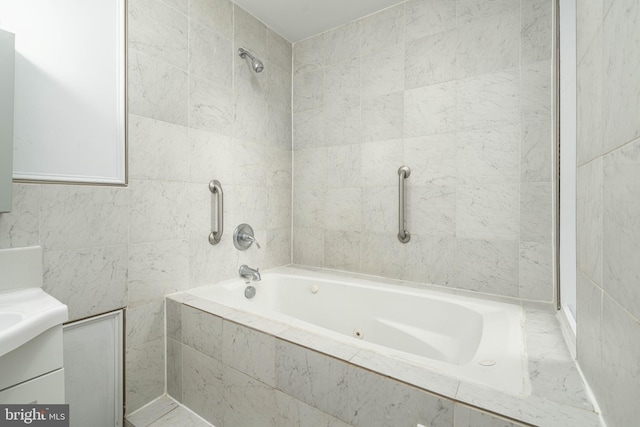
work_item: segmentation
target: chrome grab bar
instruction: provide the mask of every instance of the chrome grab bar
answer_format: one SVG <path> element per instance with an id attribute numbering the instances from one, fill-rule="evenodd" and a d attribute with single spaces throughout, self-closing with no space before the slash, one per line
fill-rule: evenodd
<path id="1" fill-rule="evenodd" d="M 410 238 L 410 234 L 405 228 L 405 211 L 404 207 L 405 203 L 405 197 L 404 180 L 408 178 L 411 172 L 409 166 L 402 166 L 398 169 L 399 181 L 399 231 L 397 236 L 399 241 L 403 243 L 409 242 Z"/>
<path id="2" fill-rule="evenodd" d="M 216 223 L 215 230 L 211 232 L 208 238 L 210 244 L 215 245 L 220 242 L 221 238 L 223 234 L 223 192 L 221 184 L 218 180 L 212 180 L 209 184 L 209 189 L 213 195 L 217 195 L 217 202 L 215 208 L 212 205 L 212 229 L 214 222 L 213 220 L 214 216 L 214 208 L 215 210 L 215 219 L 216 217 L 215 225 Z"/>

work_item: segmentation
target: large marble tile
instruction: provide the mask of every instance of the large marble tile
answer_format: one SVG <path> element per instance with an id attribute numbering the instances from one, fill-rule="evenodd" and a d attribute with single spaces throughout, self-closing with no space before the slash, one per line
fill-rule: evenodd
<path id="1" fill-rule="evenodd" d="M 394 203 L 390 201 L 390 195 L 397 191 L 397 187 L 393 186 L 383 186 L 381 187 L 368 187 L 362 189 L 361 198 L 361 210 L 359 214 L 360 222 L 360 229 L 364 232 L 383 232 L 392 233 L 398 229 L 397 207 Z"/>
<path id="2" fill-rule="evenodd" d="M 151 402 L 142 408 L 127 416 L 127 420 L 136 427 L 146 427 L 158 419 L 164 414 L 170 412 L 179 406 L 177 402 L 166 396 L 161 396 L 161 397 Z"/>
<path id="3" fill-rule="evenodd" d="M 577 426 L 584 427 L 596 427 L 600 425 L 598 414 L 590 410 L 580 409 L 573 406 L 555 402 L 551 400 L 547 400 L 543 397 L 531 396 L 525 399 L 499 391 L 462 383 L 456 395 L 459 402 L 468 404 L 496 414 L 508 414 L 515 419 L 520 420 L 527 425 L 555 427 Z M 545 405 L 546 411 L 540 411 L 540 405 Z"/>
<path id="4" fill-rule="evenodd" d="M 360 62 L 361 72 L 360 77 L 361 95 L 363 99 L 369 99 L 398 92 L 404 90 L 404 53 L 401 45 L 389 47 L 361 57 Z"/>
<path id="5" fill-rule="evenodd" d="M 325 224 L 325 212 L 326 206 L 325 202 L 326 196 L 326 190 L 322 189 L 313 189 L 303 186 L 294 186 L 293 207 L 293 223 L 294 227 L 312 228 L 324 228 Z"/>
<path id="6" fill-rule="evenodd" d="M 211 358 L 221 361 L 223 349 L 223 322 L 222 318 L 183 304 L 181 321 L 182 329 L 182 343 Z"/>
<path id="7" fill-rule="evenodd" d="M 324 234 L 324 266 L 328 268 L 346 271 L 351 271 L 356 272 L 360 270 L 360 232 L 356 231 L 336 231 L 326 230 Z"/>
<path id="8" fill-rule="evenodd" d="M 195 413 L 181 406 L 180 406 L 155 421 L 150 427 L 173 427 L 178 425 L 182 427 L 212 427 L 212 425 L 204 420 Z"/>
<path id="9" fill-rule="evenodd" d="M 165 298 L 165 314 L 166 324 L 165 331 L 167 338 L 170 338 L 182 343 L 182 303 L 179 302 L 169 297 Z"/>
<path id="10" fill-rule="evenodd" d="M 520 128 L 517 124 L 508 126 L 462 132 L 457 134 L 457 174 L 459 183 L 469 184 L 478 183 L 518 183 L 520 176 Z"/>
<path id="11" fill-rule="evenodd" d="M 166 393 L 178 401 L 182 402 L 182 370 L 183 366 L 182 353 L 182 343 L 170 338 L 166 338 Z"/>
<path id="12" fill-rule="evenodd" d="M 551 242 L 543 243 L 525 242 L 521 240 L 520 245 L 519 274 L 519 292 L 518 296 L 523 299 L 550 302 L 553 298 L 554 285 L 553 276 L 553 250 Z"/>
<path id="13" fill-rule="evenodd" d="M 447 82 L 404 91 L 404 137 L 412 137 L 454 132 L 456 124 L 456 95 L 457 91 L 455 82 Z"/>
<path id="14" fill-rule="evenodd" d="M 458 150 L 457 134 L 453 133 L 443 134 L 404 139 L 404 155 L 403 164 L 409 166 L 411 170 L 411 174 L 406 182 L 407 187 L 427 185 L 456 185 L 458 172 L 456 159 Z"/>
<path id="15" fill-rule="evenodd" d="M 550 120 L 527 123 L 521 123 L 520 170 L 521 182 L 552 182 L 552 161 L 554 150 L 554 141 L 552 135 L 552 124 Z"/>
<path id="16" fill-rule="evenodd" d="M 195 350 L 188 346 L 183 345 L 183 398 L 182 403 L 209 422 L 215 425 L 223 425 L 223 391 L 224 387 L 223 378 L 224 366 L 220 361 L 211 358 Z"/>
<path id="17" fill-rule="evenodd" d="M 226 0 L 189 0 L 189 17 L 192 21 L 196 21 L 203 25 L 207 26 L 226 38 L 231 38 L 233 34 L 233 2 Z"/>
<path id="18" fill-rule="evenodd" d="M 139 347 L 149 342 L 159 339 L 164 339 L 165 312 L 164 301 L 159 301 L 135 307 L 128 307 L 126 311 L 126 344 L 129 348 L 134 347 Z"/>
<path id="19" fill-rule="evenodd" d="M 392 232 L 383 232 L 379 231 L 369 232 L 363 232 L 361 238 L 361 272 L 365 274 L 395 278 L 401 278 L 404 270 L 406 245 L 402 244 L 397 237 L 397 229 Z"/>
<path id="20" fill-rule="evenodd" d="M 604 207 L 603 190 L 603 160 L 601 157 L 577 168 L 576 201 L 577 259 L 577 268 L 592 280 L 601 285 L 603 284 L 603 211 Z"/>
<path id="21" fill-rule="evenodd" d="M 360 147 L 360 184 L 362 187 L 385 186 L 390 185 L 397 186 L 398 176 L 398 168 L 402 166 L 403 154 L 403 144 L 401 139 L 394 139 L 382 141 L 362 144 Z"/>
<path id="22" fill-rule="evenodd" d="M 323 267 L 324 251 L 324 230 L 316 228 L 306 228 L 298 227 L 294 225 L 293 232 L 292 252 L 293 256 L 293 263 L 303 265 L 319 267 Z"/>
<path id="23" fill-rule="evenodd" d="M 582 273 L 577 272 L 577 281 L 576 316 L 581 320 L 576 325 L 576 343 L 577 361 L 585 376 L 592 390 L 601 390 L 607 380 L 603 373 L 602 366 L 602 314 L 603 294 L 602 289 L 597 286 Z"/>
<path id="24" fill-rule="evenodd" d="M 640 58 L 640 4 L 633 0 L 619 0 L 613 3 L 604 20 L 603 27 L 602 60 L 603 68 L 603 108 L 604 150 L 609 151 L 635 139 L 640 137 L 640 127 L 637 118 L 640 113 L 640 83 L 637 77 L 637 65 Z"/>
<path id="25" fill-rule="evenodd" d="M 453 427 L 524 427 L 525 425 L 513 421 L 498 417 L 492 414 L 478 410 L 468 406 L 457 403 L 454 406 L 454 422 Z"/>
<path id="26" fill-rule="evenodd" d="M 437 371 L 431 370 L 419 365 L 408 363 L 406 361 L 386 356 L 376 352 L 365 350 L 360 350 L 349 360 L 352 364 L 376 373 L 393 378 L 397 380 L 445 396 L 455 396 L 460 383 L 452 377 L 443 375 Z"/>
<path id="27" fill-rule="evenodd" d="M 361 152 L 361 146 L 357 144 L 352 145 L 348 145 L 331 147 L 327 147 L 327 164 L 326 168 L 327 178 L 326 177 L 327 188 L 351 187 L 360 186 L 360 172 L 362 167 Z"/>
<path id="28" fill-rule="evenodd" d="M 326 206 L 325 210 L 326 220 L 325 226 L 326 230 L 343 231 L 360 231 L 361 191 L 360 187 L 348 187 L 346 188 L 338 188 L 328 191 L 325 200 Z"/>
<path id="29" fill-rule="evenodd" d="M 223 424 L 229 426 L 237 426 L 274 427 L 278 425 L 278 411 L 276 400 L 275 389 L 247 375 L 225 365 L 223 376 Z"/>
<path id="30" fill-rule="evenodd" d="M 127 276 L 129 303 L 130 307 L 144 304 L 163 299 L 164 295 L 187 287 L 189 282 L 188 244 L 186 240 L 172 240 L 166 241 L 130 245 L 128 251 L 128 272 Z"/>
<path id="31" fill-rule="evenodd" d="M 267 27 L 267 37 L 266 41 L 267 53 L 266 60 L 275 65 L 289 77 L 289 83 L 292 71 L 292 50 L 293 48 L 291 43 L 273 30 Z"/>
<path id="32" fill-rule="evenodd" d="M 277 425 L 280 427 L 296 427 L 303 426 L 326 427 L 348 427 L 348 424 L 296 399 L 291 397 L 286 394 L 276 390 L 276 400 L 278 411 Z"/>
<path id="33" fill-rule="evenodd" d="M 407 41 L 421 38 L 433 34 L 455 29 L 456 25 L 456 0 L 410 0 L 405 3 L 405 37 Z"/>
<path id="34" fill-rule="evenodd" d="M 139 243 L 164 240 L 184 239 L 188 216 L 185 206 L 188 200 L 185 184 L 175 182 L 131 180 L 129 189 L 131 201 L 131 205 L 129 213 L 129 243 Z"/>
<path id="35" fill-rule="evenodd" d="M 252 378 L 272 387 L 275 387 L 276 383 L 275 378 L 276 339 L 272 336 L 257 331 L 238 324 L 233 322 L 223 321 L 223 336 L 222 361 L 227 365 L 247 375 Z"/>
<path id="36" fill-rule="evenodd" d="M 636 185 L 640 177 L 640 139 L 604 157 L 604 195 L 602 202 L 604 209 L 604 226 L 602 231 L 603 245 L 604 283 L 600 282 L 606 292 L 623 306 L 636 318 L 640 318 L 640 290 L 637 284 L 640 276 L 640 265 L 638 265 L 638 255 L 640 251 L 640 190 Z"/>
<path id="37" fill-rule="evenodd" d="M 502 240 L 491 241 L 485 240 L 458 239 L 456 249 L 456 287 L 506 296 L 518 296 L 519 256 L 518 241 Z"/>
<path id="38" fill-rule="evenodd" d="M 404 32 L 404 5 L 400 4 L 383 10 L 364 18 L 360 21 L 362 26 L 361 49 L 362 54 L 374 52 L 399 43 L 403 40 Z"/>
<path id="39" fill-rule="evenodd" d="M 292 146 L 292 118 L 290 108 L 287 110 L 283 110 L 270 104 L 267 104 L 267 114 L 265 128 L 265 143 L 267 147 L 277 147 L 278 149 L 291 150 Z"/>
<path id="40" fill-rule="evenodd" d="M 585 0 L 576 4 L 576 48 L 577 53 L 576 56 L 578 64 L 582 61 L 585 54 L 597 37 L 597 33 L 602 27 L 604 12 L 604 0 Z"/>
<path id="41" fill-rule="evenodd" d="M 40 211 L 40 198 L 41 186 L 30 184 L 13 184 L 13 191 L 12 211 L 8 213 L 4 213 L 0 215 L 0 249 L 31 246 L 39 244 L 40 240 L 40 231 L 39 227 Z"/>
<path id="42" fill-rule="evenodd" d="M 551 242 L 553 230 L 553 183 L 522 183 L 520 187 L 520 239 L 524 241 L 531 242 L 547 243 Z"/>
<path id="43" fill-rule="evenodd" d="M 241 7 L 234 3 L 233 18 L 234 42 L 238 47 L 243 46 L 257 56 L 264 58 L 266 57 L 266 44 L 267 28 L 265 24 L 260 21 Z M 241 60 L 238 56 L 236 60 Z"/>
<path id="44" fill-rule="evenodd" d="M 295 166 L 294 175 L 294 185 L 310 188 L 312 187 L 319 188 L 324 188 L 326 177 L 326 148 L 310 148 L 308 149 L 296 150 L 294 153 L 294 162 Z"/>
<path id="45" fill-rule="evenodd" d="M 320 34 L 295 43 L 293 46 L 293 72 L 317 70 L 321 69 L 325 63 L 325 33 Z"/>
<path id="46" fill-rule="evenodd" d="M 289 147 L 284 149 L 269 147 L 266 149 L 265 154 L 267 156 L 266 175 L 266 182 L 267 188 L 292 188 L 292 182 L 293 166 L 292 161 L 293 153 L 290 144 Z"/>
<path id="47" fill-rule="evenodd" d="M 444 186 L 436 185 L 428 185 L 424 186 L 412 185 L 405 190 L 405 226 L 410 233 L 415 233 L 423 235 L 440 236 L 456 236 L 456 187 L 449 185 Z M 389 202 L 389 194 L 394 192 L 387 192 L 386 197 L 386 204 L 395 205 Z M 394 212 L 393 218 L 397 220 L 397 213 Z"/>
<path id="48" fill-rule="evenodd" d="M 463 238 L 482 239 L 505 239 L 514 240 L 519 238 L 520 226 L 520 220 L 519 216 L 520 208 L 519 203 L 520 193 L 519 184 L 487 184 L 485 185 L 461 185 L 457 186 L 456 203 L 456 235 Z"/>
<path id="49" fill-rule="evenodd" d="M 128 99 L 129 113 L 147 117 L 180 125 L 186 126 L 188 119 L 187 113 L 188 101 L 188 75 L 186 71 L 175 67 L 134 50 L 130 50 L 128 64 Z"/>
<path id="50" fill-rule="evenodd" d="M 335 359 L 283 341 L 278 341 L 276 345 L 276 380 L 277 388 L 291 396 L 335 417 L 346 420 L 348 388 L 347 377 L 347 364 Z"/>
<path id="51" fill-rule="evenodd" d="M 519 68 L 459 80 L 457 84 L 457 126 L 459 130 L 493 128 L 520 123 L 520 72 Z"/>
<path id="52" fill-rule="evenodd" d="M 360 57 L 362 27 L 360 21 L 354 21 L 324 33 L 324 41 L 325 63 L 328 65 L 348 59 Z"/>
<path id="53" fill-rule="evenodd" d="M 189 155 L 188 128 L 131 114 L 128 123 L 128 145 L 129 179 L 145 179 L 179 181 L 187 181 L 189 174 Z"/>
<path id="54" fill-rule="evenodd" d="M 189 127 L 197 129 L 212 131 L 222 135 L 229 136 L 233 135 L 233 105 L 234 100 L 230 88 L 222 86 L 210 80 L 199 78 L 196 76 L 190 76 L 189 83 L 188 119 Z"/>
<path id="55" fill-rule="evenodd" d="M 521 66 L 521 98 L 522 118 L 523 122 L 529 122 L 549 120 L 552 118 L 552 64 L 551 60 L 544 60 Z"/>
<path id="56" fill-rule="evenodd" d="M 522 1 L 521 6 L 521 58 L 522 64 L 526 64 L 543 60 L 550 59 L 553 51 L 552 36 L 554 31 L 553 20 L 552 21 L 554 3 L 547 0 Z"/>
<path id="57" fill-rule="evenodd" d="M 125 358 L 125 373 L 126 377 L 125 392 L 125 397 L 127 404 L 127 412 L 130 413 L 135 411 L 164 393 L 164 368 L 165 364 L 164 353 L 164 338 L 160 338 L 153 341 L 145 343 L 137 347 L 131 347 L 127 348 Z"/>
<path id="58" fill-rule="evenodd" d="M 640 351 L 640 322 L 626 311 L 615 301 L 605 294 L 603 299 L 602 354 L 602 363 L 603 375 L 606 380 L 605 388 L 595 391 L 605 419 L 611 425 L 630 426 L 637 422 L 640 412 L 636 396 L 640 395 L 640 367 L 637 362 Z"/>
<path id="59" fill-rule="evenodd" d="M 463 24 L 458 23 L 459 33 L 456 54 L 456 77 L 463 78 L 490 73 L 518 66 L 520 61 L 520 9 L 509 8 L 509 10 L 499 14 L 479 18 Z"/>
<path id="60" fill-rule="evenodd" d="M 592 160 L 604 151 L 604 133 L 605 127 L 603 123 L 604 112 L 603 75 L 603 58 L 602 31 L 598 31 L 591 45 L 577 68 L 577 84 L 576 88 L 577 106 L 577 127 L 576 131 L 577 157 L 577 166 L 581 165 Z"/>
<path id="61" fill-rule="evenodd" d="M 291 250 L 292 244 L 292 230 L 290 225 L 279 229 L 275 229 L 267 230 L 267 251 L 264 258 L 264 269 L 291 264 L 292 262 Z"/>
<path id="62" fill-rule="evenodd" d="M 209 28 L 192 21 L 189 27 L 189 69 L 190 75 L 196 75 L 199 77 L 214 81 L 219 85 L 226 87 L 231 87 L 232 81 L 232 62 L 234 57 L 233 46 L 231 40 L 218 34 Z"/>
<path id="63" fill-rule="evenodd" d="M 223 191 L 226 186 L 232 184 L 236 184 L 237 172 L 235 168 L 236 154 L 239 154 L 235 141 L 231 138 L 213 132 L 191 129 L 189 131 L 189 159 L 190 167 L 188 170 L 190 182 L 197 182 L 203 184 L 203 189 L 208 187 L 208 183 L 214 178 L 220 181 L 223 186 Z"/>
<path id="64" fill-rule="evenodd" d="M 430 35 L 421 38 L 406 42 L 405 47 L 405 62 L 404 66 L 405 78 L 405 89 L 411 89 L 443 82 L 455 79 L 456 61 L 456 52 L 458 40 L 458 30 L 453 30 Z"/>
<path id="65" fill-rule="evenodd" d="M 403 92 L 398 92 L 370 99 L 363 100 L 361 105 L 362 111 L 362 137 L 364 141 L 375 141 L 399 138 L 403 135 L 404 122 L 403 119 Z"/>
<path id="66" fill-rule="evenodd" d="M 315 147 L 320 147 L 325 145 L 325 131 L 326 125 L 324 107 L 293 113 L 292 129 L 293 149 L 298 150 Z M 339 123 L 344 126 L 340 127 L 344 129 L 347 123 Z M 342 131 L 346 134 L 346 129 Z"/>
<path id="67" fill-rule="evenodd" d="M 337 102 L 330 104 L 325 103 L 323 111 L 324 115 L 321 114 L 316 120 L 324 120 L 322 132 L 315 135 L 310 140 L 318 139 L 317 143 L 329 146 L 337 146 L 353 144 L 361 142 L 365 137 L 363 123 L 368 123 L 384 111 L 390 115 L 397 116 L 399 106 L 392 103 L 395 99 L 391 96 L 386 97 L 381 97 L 381 100 L 387 100 L 385 105 L 379 107 L 372 101 L 368 101 L 368 106 L 373 104 L 373 108 L 368 108 L 366 117 L 362 116 L 362 106 L 359 97 L 355 99 L 342 99 Z M 379 128 L 386 125 L 387 134 L 397 133 L 397 129 L 399 121 L 395 116 L 390 121 L 386 116 Z M 314 132 L 310 128 L 307 132 Z M 323 136 L 324 141 L 320 140 Z"/>
<path id="68" fill-rule="evenodd" d="M 156 0 L 133 0 L 128 2 L 128 47 L 179 68 L 183 70 L 187 69 L 188 20 L 186 16 L 178 11 Z"/>
<path id="69" fill-rule="evenodd" d="M 266 228 L 268 229 L 283 228 L 291 225 L 291 188 L 268 188 L 267 191 L 266 210 L 265 214 L 266 218 Z"/>
<path id="70" fill-rule="evenodd" d="M 123 244 L 127 244 L 127 215 L 130 191 L 125 188 L 64 185 L 48 185 L 41 187 L 40 210 L 40 237 L 45 251 L 52 251 Z"/>
<path id="71" fill-rule="evenodd" d="M 453 423 L 453 403 L 449 401 L 396 381 L 366 370 L 350 366 L 348 372 L 349 395 L 348 402 L 349 409 L 347 422 L 355 426 L 386 426 L 393 427 L 401 425 L 413 425 L 420 424 L 435 427 L 450 427 Z"/>
<path id="72" fill-rule="evenodd" d="M 267 79 L 266 92 L 266 99 L 268 104 L 273 107 L 276 107 L 291 114 L 291 107 L 292 81 L 290 73 L 290 63 L 289 65 L 289 69 L 283 70 L 279 68 L 272 68 L 266 75 Z"/>
<path id="73" fill-rule="evenodd" d="M 417 234 L 411 226 L 410 228 L 411 236 L 411 247 L 406 250 L 405 254 L 405 268 L 401 279 L 417 282 L 445 286 L 453 285 L 455 277 L 456 244 L 454 236 L 436 236 Z"/>
<path id="74" fill-rule="evenodd" d="M 309 71 L 298 71 L 294 73 L 293 82 L 293 111 L 298 112 L 320 107 L 323 103 L 324 74 L 322 69 Z"/>
<path id="75" fill-rule="evenodd" d="M 44 256 L 43 289 L 67 305 L 69 310 L 69 320 L 80 319 L 127 306 L 127 246 L 119 245 L 86 249 L 45 252 Z"/>
<path id="76" fill-rule="evenodd" d="M 329 65 L 324 68 L 324 102 L 326 107 L 346 101 L 359 101 L 360 97 L 361 77 L 361 64 L 360 59 L 349 59 Z M 373 91 L 376 87 L 374 83 L 381 83 L 374 80 L 370 83 L 373 87 L 372 90 L 372 96 L 380 95 L 397 91 L 398 89 L 390 91 L 381 91 L 377 94 Z M 368 70 L 364 67 L 362 78 L 365 78 L 364 74 L 368 74 Z M 389 71 L 394 71 L 391 66 Z M 363 87 L 366 84 L 362 82 Z"/>
<path id="77" fill-rule="evenodd" d="M 520 8 L 520 1 L 506 0 L 495 0 L 491 1 L 481 0 L 458 0 L 456 3 L 456 9 L 458 25 L 468 23 L 476 22 L 476 21 L 504 14 L 511 15 L 516 10 Z"/>

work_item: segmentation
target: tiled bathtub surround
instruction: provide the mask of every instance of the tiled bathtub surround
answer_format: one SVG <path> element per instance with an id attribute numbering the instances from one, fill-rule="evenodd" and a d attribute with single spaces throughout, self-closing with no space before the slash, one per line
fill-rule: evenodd
<path id="1" fill-rule="evenodd" d="M 120 188 L 67 185 L 14 184 L 13 212 L 0 215 L 0 248 L 40 245 L 44 248 L 44 289 L 68 305 L 72 320 L 126 306 L 126 409 L 128 414 L 165 392 L 164 294 L 237 275 L 238 268 L 243 262 L 261 269 L 290 263 L 291 203 L 291 44 L 228 0 L 128 0 L 128 138 L 129 186 Z M 225 191 L 225 229 L 221 244 L 212 247 L 206 239 L 211 229 L 211 196 L 207 182 L 218 178 Z M 231 238 L 234 227 L 243 222 L 251 223 L 263 248 L 240 253 L 233 248 Z M 250 72 L 248 64 L 234 53 L 241 45 L 256 53 L 266 65 L 261 75 Z"/>
<path id="2" fill-rule="evenodd" d="M 216 426 L 264 425 L 271 426 L 325 425 L 340 426 L 414 426 L 418 424 L 441 427 L 518 426 L 522 425 L 577 427 L 598 426 L 598 417 L 592 410 L 576 368 L 564 343 L 553 311 L 544 306 L 525 305 L 526 319 L 525 328 L 528 351 L 531 395 L 518 396 L 460 381 L 412 364 L 306 332 L 302 329 L 241 312 L 183 292 L 167 297 L 167 388 L 171 396 Z"/>
<path id="3" fill-rule="evenodd" d="M 590 2 L 577 2 L 578 65 L 577 72 L 577 166 L 577 259 L 578 269 L 577 304 L 577 358 L 599 402 L 605 421 L 611 426 L 637 425 L 640 414 L 637 398 L 640 393 L 640 367 L 637 362 L 640 351 L 640 265 L 637 260 L 640 253 L 640 191 L 638 185 L 640 178 L 640 83 L 636 75 L 640 58 L 640 3 L 632 0 L 609 0 Z"/>
<path id="4" fill-rule="evenodd" d="M 294 156 L 293 239 L 295 263 L 358 272 L 540 301 L 553 300 L 552 235 L 552 60 L 552 0 L 517 0 L 505 2 L 458 0 L 410 0 L 396 6 L 295 44 L 293 74 L 293 135 Z M 407 182 L 406 226 L 412 238 L 405 246 L 397 240 L 397 169 L 405 163 L 412 169 Z"/>

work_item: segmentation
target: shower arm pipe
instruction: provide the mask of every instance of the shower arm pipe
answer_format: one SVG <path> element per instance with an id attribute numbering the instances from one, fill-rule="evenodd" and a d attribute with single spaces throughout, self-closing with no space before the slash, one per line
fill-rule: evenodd
<path id="1" fill-rule="evenodd" d="M 212 180 L 209 184 L 209 189 L 214 196 L 216 196 L 216 205 L 211 207 L 212 211 L 212 228 L 214 223 L 213 218 L 215 214 L 215 230 L 211 232 L 208 238 L 210 244 L 215 245 L 219 243 L 223 234 L 223 200 L 224 198 L 221 183 L 217 180 Z"/>
<path id="2" fill-rule="evenodd" d="M 399 231 L 397 236 L 399 241 L 403 243 L 408 243 L 410 240 L 410 234 L 405 228 L 405 190 L 404 181 L 409 177 L 411 172 L 409 166 L 402 166 L 398 169 L 399 181 L 399 202 L 398 206 L 399 218 Z"/>

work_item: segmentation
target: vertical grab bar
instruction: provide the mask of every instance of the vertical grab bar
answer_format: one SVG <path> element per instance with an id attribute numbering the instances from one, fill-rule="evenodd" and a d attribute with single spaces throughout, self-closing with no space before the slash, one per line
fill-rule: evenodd
<path id="1" fill-rule="evenodd" d="M 405 228 L 405 196 L 404 181 L 409 177 L 411 172 L 409 166 L 402 166 L 398 169 L 399 181 L 399 231 L 397 236 L 399 241 L 403 243 L 409 242 L 410 238 L 410 234 Z"/>
<path id="2" fill-rule="evenodd" d="M 217 201 L 215 209 L 216 227 L 210 234 L 208 238 L 210 244 L 215 245 L 220 242 L 221 238 L 223 234 L 223 192 L 221 184 L 218 180 L 212 180 L 209 184 L 209 189 L 213 195 L 217 195 Z M 213 227 L 213 212 L 214 208 L 212 205 L 212 229 Z"/>

